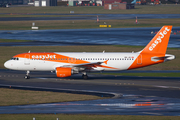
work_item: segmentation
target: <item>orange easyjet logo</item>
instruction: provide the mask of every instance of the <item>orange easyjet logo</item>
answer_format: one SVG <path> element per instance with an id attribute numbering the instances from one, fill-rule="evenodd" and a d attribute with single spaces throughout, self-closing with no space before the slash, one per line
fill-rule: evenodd
<path id="1" fill-rule="evenodd" d="M 153 42 L 149 48 L 150 51 L 152 51 L 158 44 L 162 42 L 162 40 L 167 33 L 167 32 L 171 30 L 167 28 L 169 27 L 165 27 L 165 30 L 164 31 L 159 33 L 159 35 L 155 41 Z"/>

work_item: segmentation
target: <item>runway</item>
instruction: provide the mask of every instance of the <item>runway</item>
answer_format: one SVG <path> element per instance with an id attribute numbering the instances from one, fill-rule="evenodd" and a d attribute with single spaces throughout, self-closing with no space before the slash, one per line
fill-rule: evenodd
<path id="1" fill-rule="evenodd" d="M 154 32 L 160 30 L 160 27 L 148 27 L 146 28 L 112 28 L 106 29 L 108 28 L 102 29 L 67 29 L 47 30 L 1 30 L 0 33 L 1 39 L 24 40 L 32 40 L 32 42 L 16 43 L 0 43 L 0 46 L 34 46 L 32 45 L 39 46 L 43 46 L 48 45 L 46 46 L 69 45 L 120 45 L 126 45 L 143 46 L 147 45 L 152 38 L 154 37 L 155 33 L 151 34 L 152 30 Z M 177 32 L 177 35 L 171 34 L 170 39 L 168 46 L 168 47 L 179 48 L 180 46 L 180 27 L 173 27 L 172 30 L 173 32 Z"/>
<path id="2" fill-rule="evenodd" d="M 90 74 L 89 75 L 90 79 L 86 80 L 82 80 L 81 75 L 77 75 L 66 78 L 56 78 L 56 75 L 54 73 L 46 72 L 31 72 L 31 79 L 27 80 L 23 78 L 26 72 L 13 71 L 0 69 L 0 87 L 7 87 L 11 86 L 11 88 L 22 89 L 41 90 L 54 91 L 59 92 L 57 91 L 67 92 L 74 91 L 74 93 L 81 93 L 86 92 L 86 94 L 92 94 L 104 97 L 103 95 L 112 95 L 113 98 L 107 99 L 89 101 L 67 102 L 63 103 L 43 104 L 34 105 L 12 106 L 0 107 L 0 114 L 8 113 L 54 113 L 89 114 L 98 114 L 121 115 L 165 115 L 180 116 L 180 78 L 176 77 L 140 77 L 118 76 Z"/>
<path id="3" fill-rule="evenodd" d="M 120 20 L 123 19 L 136 19 L 136 15 L 138 18 L 139 19 L 161 19 L 176 18 L 180 18 L 180 15 L 178 14 L 58 14 L 54 13 L 50 14 L 52 13 L 38 14 L 22 14 L 18 13 L 13 15 L 38 15 L 36 16 L 43 15 L 43 16 L 47 15 L 51 17 L 2 17 L 1 16 L 0 21 L 23 21 L 34 20 L 32 21 L 41 20 L 96 20 L 98 15 L 100 20 L 118 19 Z M 11 13 L 3 13 L 1 14 L 11 15 Z M 56 17 L 52 17 L 49 15 L 56 15 L 58 16 Z M 57 17 L 60 15 L 64 16 L 62 17 Z"/>

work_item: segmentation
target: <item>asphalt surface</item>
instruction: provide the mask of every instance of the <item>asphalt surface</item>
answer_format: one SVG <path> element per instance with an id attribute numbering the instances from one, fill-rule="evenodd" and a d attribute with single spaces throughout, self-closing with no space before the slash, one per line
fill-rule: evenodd
<path id="1" fill-rule="evenodd" d="M 49 30 L 1 30 L 0 33 L 0 38 L 3 39 L 9 39 L 28 40 L 32 40 L 32 42 L 28 42 L 22 43 L 24 42 L 18 43 L 0 43 L 0 46 L 24 46 L 37 45 L 41 46 L 45 45 L 49 46 L 56 45 L 54 46 L 61 45 L 112 45 L 127 45 L 142 46 L 146 46 L 149 42 L 155 35 L 155 32 L 159 31 L 162 28 L 158 27 L 148 27 L 146 28 L 114 28 L 106 29 L 108 28 L 102 29 L 69 29 Z M 171 47 L 180 48 L 180 27 L 174 27 L 173 26 L 172 31 L 177 33 L 176 35 L 172 34 L 171 34 L 169 42 L 168 47 Z M 150 33 L 153 32 L 152 34 Z"/>
<path id="2" fill-rule="evenodd" d="M 180 116 L 180 77 L 141 77 L 119 76 L 89 74 L 89 80 L 83 80 L 80 75 L 76 75 L 66 78 L 56 78 L 55 73 L 45 72 L 31 72 L 31 79 L 27 80 L 23 78 L 26 72 L 22 71 L 18 71 L 0 70 L 0 87 L 9 87 L 19 89 L 24 89 L 37 90 L 61 92 L 69 92 L 83 94 L 92 94 L 104 97 L 110 95 L 113 98 L 108 99 L 88 101 L 67 102 L 63 103 L 44 104 L 32 105 L 14 106 L 10 106 L 0 107 L 0 114 L 9 113 L 68 113 L 77 114 L 81 113 L 86 114 L 99 114 L 122 115 L 165 115 Z"/>
<path id="3" fill-rule="evenodd" d="M 64 16 L 62 17 L 11 17 L 13 16 L 9 17 L 2 17 L 1 16 L 0 21 L 29 21 L 27 20 L 31 21 L 34 20 L 32 21 L 41 20 L 96 20 L 98 15 L 100 20 L 117 19 L 136 19 L 136 15 L 138 19 L 161 19 L 176 18 L 180 18 L 180 14 L 54 14 L 52 13 L 53 14 L 48 13 L 42 14 L 32 14 L 28 13 L 30 14 L 24 14 L 27 15 L 44 15 L 42 16 L 47 15 L 62 15 Z M 12 13 L 5 13 L 3 14 L 9 15 Z M 20 14 L 14 14 L 17 15 L 22 15 Z M 64 17 L 65 15 L 67 16 L 65 17 Z"/>

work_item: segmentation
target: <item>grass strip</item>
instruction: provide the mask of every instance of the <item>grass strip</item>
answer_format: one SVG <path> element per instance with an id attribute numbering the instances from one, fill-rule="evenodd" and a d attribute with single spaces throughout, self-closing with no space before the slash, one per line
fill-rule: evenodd
<path id="1" fill-rule="evenodd" d="M 9 18 L 18 17 L 83 17 L 81 16 L 86 17 L 98 17 L 95 15 L 80 15 L 82 14 L 76 15 L 68 15 L 70 14 L 64 15 L 56 15 L 42 14 L 38 15 L 40 14 L 35 15 L 21 14 L 1 14 L 0 16 L 1 18 L 6 17 L 11 17 Z"/>
<path id="2" fill-rule="evenodd" d="M 76 7 L 78 6 L 70 7 L 53 6 L 49 7 L 37 7 L 31 6 L 27 7 L 20 7 L 0 8 L 0 13 L 6 13 L 13 14 L 11 13 L 18 14 L 20 13 L 25 14 L 40 13 L 44 14 L 49 13 L 59 13 L 68 14 L 71 12 L 69 11 L 74 11 L 75 14 L 179 14 L 180 9 L 180 5 L 143 5 L 137 5 L 136 4 L 135 9 L 120 10 L 122 9 L 116 10 L 108 10 L 103 8 L 105 7 L 101 6 L 97 7 L 98 6 L 82 6 Z"/>
<path id="3" fill-rule="evenodd" d="M 124 46 L 106 45 L 101 45 L 97 46 L 13 46 L 15 47 L 10 46 L 0 47 L 0 51 L 3 51 L 1 52 L 0 53 L 0 68 L 4 68 L 4 62 L 8 60 L 17 54 L 29 52 L 27 51 L 31 50 L 31 52 L 101 52 L 105 50 L 107 52 L 130 52 L 134 51 L 137 52 L 143 49 L 143 47 L 139 46 L 141 47 L 135 46 L 137 47 L 129 46 Z M 171 49 L 169 49 L 167 50 L 167 54 L 171 54 L 176 56 L 176 59 L 160 64 L 158 64 L 142 68 L 137 69 L 140 70 L 180 70 L 180 63 L 179 65 L 180 57 L 180 50 L 175 48 Z"/>
<path id="4" fill-rule="evenodd" d="M 113 26 L 110 28 L 124 28 L 143 27 L 161 27 L 165 25 L 173 25 L 174 27 L 176 26 L 180 26 L 180 19 L 176 18 L 172 19 L 138 19 L 139 24 L 135 24 L 135 17 L 134 19 L 120 20 L 100 20 L 100 22 L 96 24 L 96 20 L 58 20 L 44 21 L 0 21 L 0 30 L 31 30 L 32 24 L 34 22 L 37 27 L 39 27 L 40 30 L 45 29 L 74 29 L 99 28 L 99 25 L 104 24 L 105 21 L 107 24 Z M 100 28 L 103 29 L 108 29 L 106 28 Z M 97 16 L 93 17 L 96 18 L 96 17 Z"/>
<path id="5" fill-rule="evenodd" d="M 95 96 L 91 95 L 75 94 L 65 93 L 54 92 L 44 91 L 40 91 L 22 90 L 14 89 L 0 88 L 0 106 L 18 105 L 34 104 L 47 103 L 65 102 L 74 101 L 87 100 L 102 99 L 102 97 Z"/>
<path id="6" fill-rule="evenodd" d="M 65 114 L 7 114 L 0 114 L 0 118 L 3 120 L 33 120 L 31 119 L 36 118 L 36 120 L 56 120 L 58 118 L 62 120 L 179 120 L 180 118 L 180 116 L 152 116 L 132 115 L 89 115 L 79 114 L 75 115 Z"/>
<path id="7" fill-rule="evenodd" d="M 180 73 L 99 73 L 102 74 L 107 75 L 111 75 L 126 76 L 131 76 L 146 77 L 180 77 Z"/>
<path id="8" fill-rule="evenodd" d="M 9 39 L 0 39 L 0 43 L 4 43 L 13 42 L 32 42 L 29 40 L 21 40 Z"/>

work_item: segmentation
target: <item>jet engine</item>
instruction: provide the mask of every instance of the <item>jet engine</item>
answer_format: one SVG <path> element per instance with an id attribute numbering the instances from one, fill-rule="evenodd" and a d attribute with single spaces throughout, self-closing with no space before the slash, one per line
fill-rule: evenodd
<path id="1" fill-rule="evenodd" d="M 56 73 L 57 77 L 68 77 L 72 75 L 73 74 L 73 70 L 71 68 L 61 67 L 57 67 L 56 69 Z"/>

